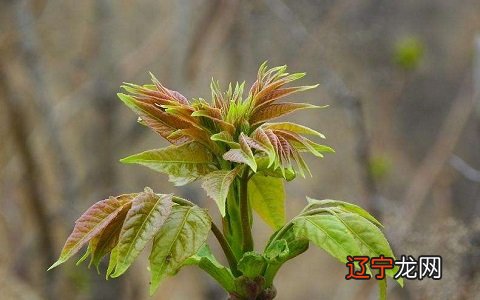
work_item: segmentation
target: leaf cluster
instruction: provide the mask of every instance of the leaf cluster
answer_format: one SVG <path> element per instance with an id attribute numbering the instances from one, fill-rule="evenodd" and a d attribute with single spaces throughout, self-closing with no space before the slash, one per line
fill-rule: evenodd
<path id="1" fill-rule="evenodd" d="M 123 275 L 143 249 L 151 242 L 150 262 L 151 282 L 150 290 L 152 294 L 164 278 L 176 274 L 184 265 L 197 265 L 215 279 L 230 295 L 232 299 L 273 299 L 276 293 L 273 283 L 275 275 L 284 263 L 307 250 L 310 241 L 344 263 L 347 255 L 394 256 L 380 229 L 381 224 L 372 216 L 358 206 L 341 201 L 309 199 L 309 204 L 297 217 L 286 223 L 284 182 L 312 174 L 302 155 L 307 152 L 317 157 L 334 152 L 332 148 L 315 142 L 312 138 L 325 139 L 323 134 L 300 124 L 289 122 L 272 122 L 272 120 L 299 110 L 323 108 L 308 103 L 280 102 L 284 97 L 311 89 L 317 86 L 290 86 L 291 83 L 303 77 L 304 73 L 287 73 L 286 66 L 270 68 L 265 63 L 260 66 L 255 82 L 245 94 L 244 83 L 230 84 L 223 93 L 217 80 L 211 82 L 211 99 L 196 98 L 190 101 L 179 92 L 166 88 L 152 75 L 152 84 L 140 85 L 126 83 L 122 86 L 125 92 L 118 94 L 119 99 L 137 114 L 139 123 L 145 125 L 172 144 L 168 147 L 146 151 L 121 159 L 124 164 L 139 164 L 167 175 L 172 183 L 180 186 L 200 179 L 207 195 L 217 204 L 222 220 L 222 231 L 215 225 L 206 211 L 189 201 L 170 194 L 158 194 L 146 187 L 144 192 L 111 197 L 94 204 L 76 221 L 75 226 L 53 268 L 65 262 L 87 244 L 86 252 L 79 262 L 87 259 L 98 269 L 102 258 L 109 256 L 106 278 Z M 262 253 L 255 251 L 251 231 L 254 210 L 274 231 Z M 215 258 L 206 242 L 211 230 L 220 244 L 229 264 L 225 267 Z M 394 269 L 386 273 L 392 277 Z"/>

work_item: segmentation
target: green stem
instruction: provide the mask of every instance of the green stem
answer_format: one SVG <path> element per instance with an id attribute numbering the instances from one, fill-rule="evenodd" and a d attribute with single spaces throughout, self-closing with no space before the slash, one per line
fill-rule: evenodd
<path id="1" fill-rule="evenodd" d="M 233 275 L 236 276 L 240 275 L 240 274 L 237 268 L 237 261 L 233 252 L 230 246 L 219 228 L 212 221 L 211 229 L 213 233 L 217 239 L 226 257 Z"/>
<path id="2" fill-rule="evenodd" d="M 242 248 L 243 252 L 253 251 L 253 240 L 251 231 L 250 220 L 250 210 L 248 200 L 248 191 L 247 189 L 249 177 L 249 169 L 245 169 L 242 176 L 240 183 L 240 201 L 239 206 L 241 218 L 242 230 L 242 243 L 243 241 Z"/>

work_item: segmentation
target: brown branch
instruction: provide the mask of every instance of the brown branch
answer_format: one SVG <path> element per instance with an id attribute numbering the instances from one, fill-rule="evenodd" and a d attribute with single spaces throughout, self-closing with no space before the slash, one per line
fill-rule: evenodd
<path id="1" fill-rule="evenodd" d="M 381 214 L 382 210 L 380 206 L 379 200 L 377 183 L 371 171 L 372 160 L 371 151 L 371 145 L 362 103 L 358 97 L 350 97 L 345 100 L 344 101 L 346 109 L 347 109 L 350 115 L 351 122 L 351 126 L 354 131 L 354 135 L 356 139 L 356 145 L 355 149 L 357 162 L 359 165 L 360 177 L 365 195 L 367 209 L 375 216 L 381 220 L 382 218 Z"/>
<path id="2" fill-rule="evenodd" d="M 361 100 L 358 96 L 353 94 L 336 72 L 328 68 L 320 68 L 321 80 L 324 84 L 323 86 L 330 95 L 337 100 L 345 109 L 348 114 L 352 130 L 354 130 L 355 144 L 356 142 L 355 152 L 356 160 L 359 167 L 359 176 L 362 183 L 362 187 L 364 194 L 364 200 L 368 209 L 377 217 L 381 220 L 381 211 L 380 198 L 378 194 L 378 185 L 371 171 L 371 165 L 372 161 L 371 152 L 371 145 L 365 116 Z"/>
<path id="3" fill-rule="evenodd" d="M 34 17 L 31 8 L 31 3 L 27 0 L 23 0 L 15 3 L 15 19 L 19 35 L 19 44 L 21 51 L 20 53 L 25 61 L 25 67 L 32 83 L 35 94 L 32 98 L 38 111 L 45 136 L 49 142 L 47 143 L 51 149 L 51 153 L 55 153 L 55 157 L 58 162 L 56 165 L 58 174 L 57 179 L 60 183 L 62 191 L 62 197 L 65 199 L 70 199 L 75 196 L 73 181 L 73 173 L 66 155 L 67 151 L 61 141 L 60 134 L 61 128 L 52 113 L 52 103 L 50 103 L 51 96 L 48 90 L 47 84 L 44 78 L 46 73 L 41 61 L 39 50 L 39 40 L 34 25 Z"/>
<path id="4" fill-rule="evenodd" d="M 404 241 L 419 211 L 427 198 L 428 194 L 439 175 L 447 163 L 453 152 L 465 125 L 471 114 L 474 107 L 474 99 L 479 95 L 471 95 L 471 86 L 469 80 L 469 76 L 467 76 L 463 83 L 458 95 L 452 104 L 450 110 L 443 123 L 439 132 L 436 140 L 431 148 L 427 153 L 414 175 L 410 185 L 406 191 L 402 203 L 404 208 L 401 214 L 401 222 L 396 228 L 394 234 L 395 240 L 399 245 Z"/>
<path id="5" fill-rule="evenodd" d="M 53 231 L 50 225 L 51 224 L 48 215 L 48 210 L 46 206 L 47 200 L 41 190 L 42 182 L 42 175 L 35 161 L 34 153 L 32 148 L 28 143 L 27 137 L 28 135 L 28 130 L 25 126 L 25 118 L 19 105 L 18 99 L 16 99 L 16 95 L 9 87 L 6 80 L 5 69 L 3 65 L 0 65 L 0 93 L 4 108 L 5 108 L 11 132 L 14 140 L 17 145 L 17 152 L 22 162 L 24 169 L 24 177 L 25 191 L 27 195 L 28 205 L 34 218 L 40 240 L 40 250 L 42 254 L 44 268 L 46 269 L 49 263 L 53 262 L 55 257 L 55 249 L 54 240 L 52 235 Z M 46 289 L 49 296 L 52 296 L 49 290 L 53 280 L 53 273 L 47 273 L 47 279 L 48 283 Z"/>
<path id="6" fill-rule="evenodd" d="M 210 5 L 196 29 L 189 48 L 187 51 L 185 66 L 185 72 L 187 79 L 191 80 L 195 79 L 201 64 L 203 53 L 207 46 L 213 43 L 220 46 L 225 41 L 235 22 L 236 10 L 239 4 L 239 0 L 216 0 L 210 2 Z M 205 59 L 213 59 L 214 55 L 211 55 Z"/>

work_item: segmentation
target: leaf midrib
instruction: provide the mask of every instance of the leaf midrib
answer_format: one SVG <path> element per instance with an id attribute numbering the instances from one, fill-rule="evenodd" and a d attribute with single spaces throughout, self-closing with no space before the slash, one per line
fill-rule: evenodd
<path id="1" fill-rule="evenodd" d="M 379 255 L 377 251 L 375 251 L 370 247 L 368 243 L 366 243 L 364 239 L 363 239 L 347 224 L 346 223 L 343 219 L 334 212 L 332 212 L 335 217 L 341 221 L 344 226 L 366 246 L 375 256 L 377 256 Z M 360 216 L 358 216 L 362 218 L 364 217 Z M 369 220 L 364 219 L 367 221 Z"/>
<path id="2" fill-rule="evenodd" d="M 157 160 L 139 159 L 135 159 L 135 161 L 130 161 L 133 163 L 144 162 L 151 163 L 153 163 L 151 162 L 160 164 L 165 163 L 176 163 L 195 164 L 210 164 L 211 162 L 211 160 L 199 161 L 194 161 L 176 160 Z M 128 160 L 124 162 L 129 162 Z"/>
<path id="3" fill-rule="evenodd" d="M 99 227 L 105 223 L 107 223 L 106 226 L 108 226 L 108 224 L 107 220 L 111 217 L 110 221 L 115 217 L 124 206 L 126 204 L 122 204 L 121 206 L 117 208 L 106 216 L 105 218 L 99 220 L 102 220 L 98 222 L 97 222 L 95 226 L 80 238 L 80 240 L 75 243 L 73 247 L 70 248 L 70 249 L 65 256 L 71 255 L 71 253 L 76 246 L 83 243 L 92 232 Z M 92 236 L 87 240 L 93 239 L 96 235 Z M 99 217 L 94 216 L 97 218 Z M 97 233 L 100 234 L 101 232 Z"/>
<path id="4" fill-rule="evenodd" d="M 320 226 L 312 221 L 309 217 L 305 217 L 305 219 L 309 222 L 315 227 L 319 229 L 331 239 L 338 245 L 347 253 L 348 253 L 348 249 L 347 249 L 340 243 L 329 234 Z"/>
<path id="5" fill-rule="evenodd" d="M 168 248 L 167 256 L 171 254 L 173 246 L 176 242 L 177 241 L 181 231 L 182 231 L 188 217 L 194 207 L 189 207 L 187 211 L 185 213 L 184 217 L 182 221 L 181 226 L 179 226 L 174 238 L 170 244 Z M 160 271 L 161 269 L 162 271 L 166 261 L 167 260 L 163 259 L 160 265 Z"/>
<path id="6" fill-rule="evenodd" d="M 159 197 L 155 204 L 154 204 L 143 221 L 132 242 L 128 248 L 127 254 L 124 256 L 123 257 L 122 263 L 125 263 L 126 259 L 130 254 L 132 249 L 133 249 L 132 245 L 134 245 L 134 244 L 137 239 L 142 228 L 144 228 L 145 225 L 150 218 L 150 217 L 160 201 L 162 200 L 161 197 Z M 117 264 L 118 266 L 118 261 Z"/>

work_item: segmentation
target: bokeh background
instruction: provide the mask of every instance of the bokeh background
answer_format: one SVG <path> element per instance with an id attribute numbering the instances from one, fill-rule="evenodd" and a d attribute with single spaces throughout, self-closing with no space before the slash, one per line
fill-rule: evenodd
<path id="1" fill-rule="evenodd" d="M 443 259 L 443 280 L 409 281 L 403 290 L 390 283 L 390 299 L 478 299 L 480 291 L 480 41 L 480 0 L 415 0 L 393 1 L 369 0 L 261 0 L 257 1 L 231 0 L 192 1 L 110 0 L 61 1 L 57 0 L 3 0 L 0 6 L 0 299 L 13 299 L 225 299 L 224 295 L 208 276 L 191 267 L 184 268 L 177 277 L 167 280 L 153 297 L 148 296 L 147 252 L 143 255 L 122 278 L 108 281 L 83 265 L 77 268 L 72 261 L 51 272 L 45 272 L 58 254 L 77 217 L 91 204 L 108 196 L 142 190 L 146 185 L 161 193 L 175 192 L 215 211 L 214 205 L 196 184 L 179 189 L 172 187 L 165 176 L 138 166 L 122 166 L 117 160 L 130 154 L 166 145 L 159 136 L 136 123 L 136 117 L 115 98 L 121 82 L 147 83 L 150 70 L 168 87 L 179 91 L 188 97 L 209 97 L 209 81 L 215 76 L 224 86 L 231 81 L 254 82 L 258 65 L 267 59 L 271 65 L 287 64 L 292 72 L 308 72 L 303 84 L 320 83 L 320 87 L 291 99 L 331 107 L 290 117 L 323 132 L 337 153 L 320 160 L 308 157 L 314 176 L 287 184 L 289 217 L 294 216 L 305 204 L 305 195 L 350 201 L 368 208 L 385 223 L 385 232 L 398 255 L 441 255 Z M 375 282 L 345 281 L 346 267 L 312 245 L 306 254 L 285 265 L 276 282 L 280 299 L 376 299 Z M 254 224 L 258 249 L 272 232 L 257 218 Z"/>

